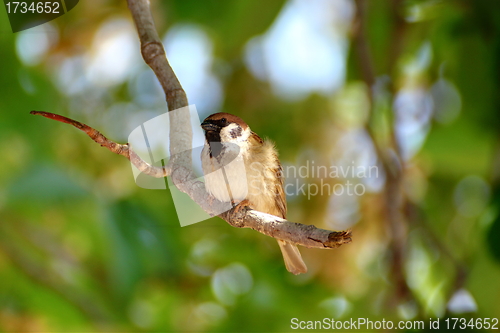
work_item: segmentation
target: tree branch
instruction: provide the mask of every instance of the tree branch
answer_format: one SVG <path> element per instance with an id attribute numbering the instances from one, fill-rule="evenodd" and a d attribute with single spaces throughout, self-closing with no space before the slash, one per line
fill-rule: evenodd
<path id="1" fill-rule="evenodd" d="M 374 88 L 375 80 L 375 71 L 372 60 L 366 32 L 367 9 L 368 1 L 364 0 L 356 0 L 356 14 L 355 18 L 356 28 L 354 36 L 354 41 L 357 53 L 358 64 L 361 70 L 361 75 L 363 80 L 370 90 L 370 108 L 369 119 L 365 128 L 372 141 L 377 157 L 381 163 L 382 168 L 386 175 L 386 180 L 384 188 L 384 194 L 386 222 L 388 226 L 390 241 L 389 248 L 391 259 L 391 275 L 395 281 L 397 297 L 401 299 L 415 298 L 405 279 L 404 268 L 404 262 L 406 251 L 407 227 L 407 223 L 402 212 L 404 201 L 402 190 L 403 172 L 403 163 L 398 153 L 398 144 L 394 141 L 394 150 L 395 154 L 390 154 L 390 147 L 385 147 L 378 141 L 373 127 L 375 94 Z M 395 140 L 393 125 L 391 127 L 391 138 Z M 393 6 L 398 0 L 393 0 Z"/>
<path id="2" fill-rule="evenodd" d="M 242 228 L 250 228 L 271 237 L 284 240 L 310 248 L 331 249 L 351 242 L 351 230 L 337 232 L 317 228 L 312 225 L 307 225 L 291 222 L 272 215 L 248 209 L 248 212 L 239 213 L 238 211 L 230 211 L 220 215 L 223 218 L 232 226 Z"/>
<path id="3" fill-rule="evenodd" d="M 151 176 L 160 177 L 170 176 L 175 186 L 181 191 L 187 194 L 204 210 L 212 216 L 217 215 L 234 227 L 245 228 L 250 228 L 268 236 L 284 240 L 307 247 L 329 249 L 351 242 L 351 231 L 345 231 L 338 232 L 319 229 L 314 226 L 291 222 L 265 213 L 255 211 L 248 207 L 241 209 L 232 209 L 227 212 L 227 203 L 220 202 L 207 193 L 203 182 L 197 180 L 192 171 L 191 151 L 192 147 L 192 132 L 190 120 L 184 112 L 169 112 L 170 118 L 170 153 L 171 159 L 165 168 L 155 167 L 140 159 L 127 144 L 118 144 L 108 139 L 98 131 L 86 125 L 62 116 L 40 111 L 34 111 L 30 113 L 70 124 L 83 131 L 102 146 L 115 153 L 126 157 L 142 172 Z M 133 18 L 141 41 L 141 52 L 145 61 L 151 68 L 157 77 L 163 88 L 168 106 L 170 111 L 188 106 L 188 101 L 184 91 L 167 60 L 163 46 L 156 31 L 151 14 L 148 0 L 127 0 Z"/>
<path id="4" fill-rule="evenodd" d="M 188 99 L 179 81 L 171 67 L 168 61 L 161 41 L 156 30 L 149 5 L 149 0 L 127 0 L 128 5 L 138 32 L 141 45 L 141 51 L 144 61 L 153 71 L 157 77 L 164 91 L 169 110 L 170 111 L 176 110 L 188 106 Z M 191 154 L 186 152 L 190 152 L 192 145 L 192 131 L 189 116 L 188 118 L 185 113 L 175 112 L 170 112 L 170 156 L 174 159 L 170 162 L 173 166 L 191 168 Z"/>

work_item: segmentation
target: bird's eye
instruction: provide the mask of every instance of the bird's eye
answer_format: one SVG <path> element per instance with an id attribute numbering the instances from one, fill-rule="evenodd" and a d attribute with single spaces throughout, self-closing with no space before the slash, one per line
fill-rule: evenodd
<path id="1" fill-rule="evenodd" d="M 221 123 L 224 123 L 225 124 L 227 120 L 226 118 L 222 118 L 220 119 Z"/>

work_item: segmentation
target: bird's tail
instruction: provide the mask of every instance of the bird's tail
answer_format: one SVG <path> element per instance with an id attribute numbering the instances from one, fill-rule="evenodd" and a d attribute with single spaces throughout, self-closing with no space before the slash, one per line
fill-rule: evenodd
<path id="1" fill-rule="evenodd" d="M 288 271 L 296 275 L 302 273 L 307 273 L 307 268 L 296 245 L 282 240 L 277 240 L 283 255 L 285 264 Z"/>

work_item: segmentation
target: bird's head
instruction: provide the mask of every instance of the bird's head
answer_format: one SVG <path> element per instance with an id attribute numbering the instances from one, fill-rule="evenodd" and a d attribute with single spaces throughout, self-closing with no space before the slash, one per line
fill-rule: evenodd
<path id="1" fill-rule="evenodd" d="M 206 141 L 209 143 L 219 142 L 223 144 L 226 143 L 233 143 L 239 145 L 247 140 L 251 133 L 249 126 L 240 118 L 234 115 L 227 113 L 217 113 L 209 116 L 202 122 L 201 127 L 204 128 Z"/>

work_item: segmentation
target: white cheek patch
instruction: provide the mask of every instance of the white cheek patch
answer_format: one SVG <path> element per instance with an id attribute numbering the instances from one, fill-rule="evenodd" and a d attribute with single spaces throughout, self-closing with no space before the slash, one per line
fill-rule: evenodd
<path id="1" fill-rule="evenodd" d="M 232 123 L 227 126 L 221 129 L 220 133 L 221 141 L 224 142 L 241 142 L 247 140 L 250 135 L 251 131 L 248 127 L 244 130 L 238 124 Z"/>

